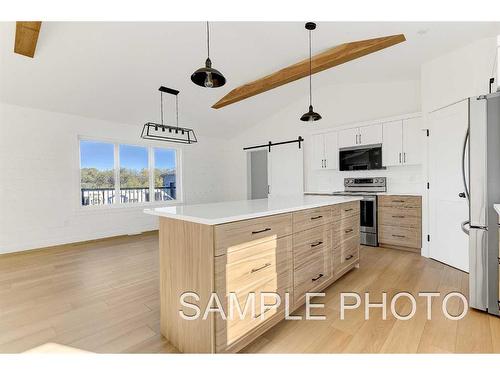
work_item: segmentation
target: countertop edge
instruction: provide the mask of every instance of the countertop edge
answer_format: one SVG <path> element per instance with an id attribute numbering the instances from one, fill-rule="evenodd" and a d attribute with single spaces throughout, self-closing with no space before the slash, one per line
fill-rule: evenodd
<path id="1" fill-rule="evenodd" d="M 417 196 L 421 197 L 424 195 L 421 193 L 409 193 L 393 192 L 387 191 L 389 192 L 372 192 L 366 193 L 366 195 L 370 195 L 385 196 L 389 195 L 402 196 Z M 308 191 L 303 193 L 305 194 L 303 195 L 310 195 L 329 196 L 344 196 L 344 195 L 333 194 L 332 192 L 320 192 Z M 349 196 L 350 195 L 345 195 L 345 196 Z"/>
<path id="2" fill-rule="evenodd" d="M 144 209 L 143 212 L 150 215 L 169 218 L 178 220 L 187 221 L 200 224 L 209 225 L 216 225 L 245 220 L 293 212 L 308 209 L 345 203 L 356 201 L 360 201 L 363 197 L 355 196 L 350 197 L 341 197 L 345 199 L 345 201 L 336 203 L 326 202 L 305 204 L 298 206 L 289 207 L 281 209 L 270 210 L 268 211 L 237 215 L 214 219 L 203 219 L 203 218 L 186 215 L 176 214 L 172 214 L 164 212 L 158 212 L 153 209 Z"/>

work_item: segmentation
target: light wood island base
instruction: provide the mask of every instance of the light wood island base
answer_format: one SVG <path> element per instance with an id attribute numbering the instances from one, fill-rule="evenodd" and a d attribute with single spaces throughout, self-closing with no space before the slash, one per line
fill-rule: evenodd
<path id="1" fill-rule="evenodd" d="M 305 292 L 320 292 L 359 264 L 359 200 L 215 225 L 202 224 L 160 216 L 159 244 L 160 270 L 161 331 L 165 338 L 182 352 L 197 353 L 228 353 L 240 351 L 265 332 L 285 318 L 285 298 L 288 293 L 291 314 L 305 303 Z M 254 316 L 248 315 L 242 320 L 237 315 L 232 319 L 223 319 L 220 313 L 209 313 L 206 319 L 202 319 L 205 308 L 209 302 L 212 292 L 216 292 L 224 311 L 228 313 L 228 294 L 233 291 L 242 309 L 249 294 L 255 292 L 256 308 Z M 185 300 L 200 307 L 201 315 L 198 319 L 186 320 L 181 316 L 180 311 L 190 316 L 195 313 L 194 308 L 181 306 L 180 296 L 188 291 L 199 295 L 198 301 L 190 297 Z M 279 294 L 282 302 L 278 308 L 261 311 L 260 302 L 262 292 L 274 292 Z M 275 302 L 265 297 L 266 304 Z"/>

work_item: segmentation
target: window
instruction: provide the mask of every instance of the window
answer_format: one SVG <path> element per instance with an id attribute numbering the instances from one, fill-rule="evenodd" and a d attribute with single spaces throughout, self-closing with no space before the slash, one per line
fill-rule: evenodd
<path id="1" fill-rule="evenodd" d="M 82 206 L 91 206 L 156 202 L 172 200 L 176 200 L 179 195 L 178 186 L 178 157 L 177 150 L 173 149 L 122 144 L 84 140 L 80 140 L 80 198 Z"/>
<path id="2" fill-rule="evenodd" d="M 154 163 L 155 161 L 154 177 L 155 201 L 176 200 L 176 181 L 177 177 L 176 172 L 176 151 L 171 149 L 154 148 Z"/>

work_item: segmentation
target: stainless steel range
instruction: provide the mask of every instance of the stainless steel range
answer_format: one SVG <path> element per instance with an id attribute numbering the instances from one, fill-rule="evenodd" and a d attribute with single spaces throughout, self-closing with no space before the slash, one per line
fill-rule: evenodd
<path id="1" fill-rule="evenodd" d="M 345 178 L 344 181 L 345 190 L 343 191 L 334 192 L 333 195 L 340 195 L 347 196 L 358 195 L 363 197 L 360 203 L 360 232 L 361 244 L 372 246 L 378 246 L 377 225 L 377 197 L 376 193 L 386 192 L 386 177 L 376 177 L 374 178 Z"/>

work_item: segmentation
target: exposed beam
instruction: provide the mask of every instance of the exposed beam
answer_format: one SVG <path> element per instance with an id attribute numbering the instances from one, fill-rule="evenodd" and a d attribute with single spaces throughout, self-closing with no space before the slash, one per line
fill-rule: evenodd
<path id="1" fill-rule="evenodd" d="M 15 39 L 14 52 L 25 56 L 33 58 L 34 56 L 38 38 L 41 25 L 41 21 L 16 21 L 16 32 Z"/>
<path id="2" fill-rule="evenodd" d="M 333 67 L 386 48 L 402 42 L 406 40 L 403 34 L 395 35 L 377 38 L 346 43 L 336 46 L 312 57 L 312 73 L 314 74 Z M 232 90 L 212 106 L 212 108 L 218 109 L 278 87 L 305 77 L 309 75 L 309 58 L 252 82 L 243 85 Z"/>

